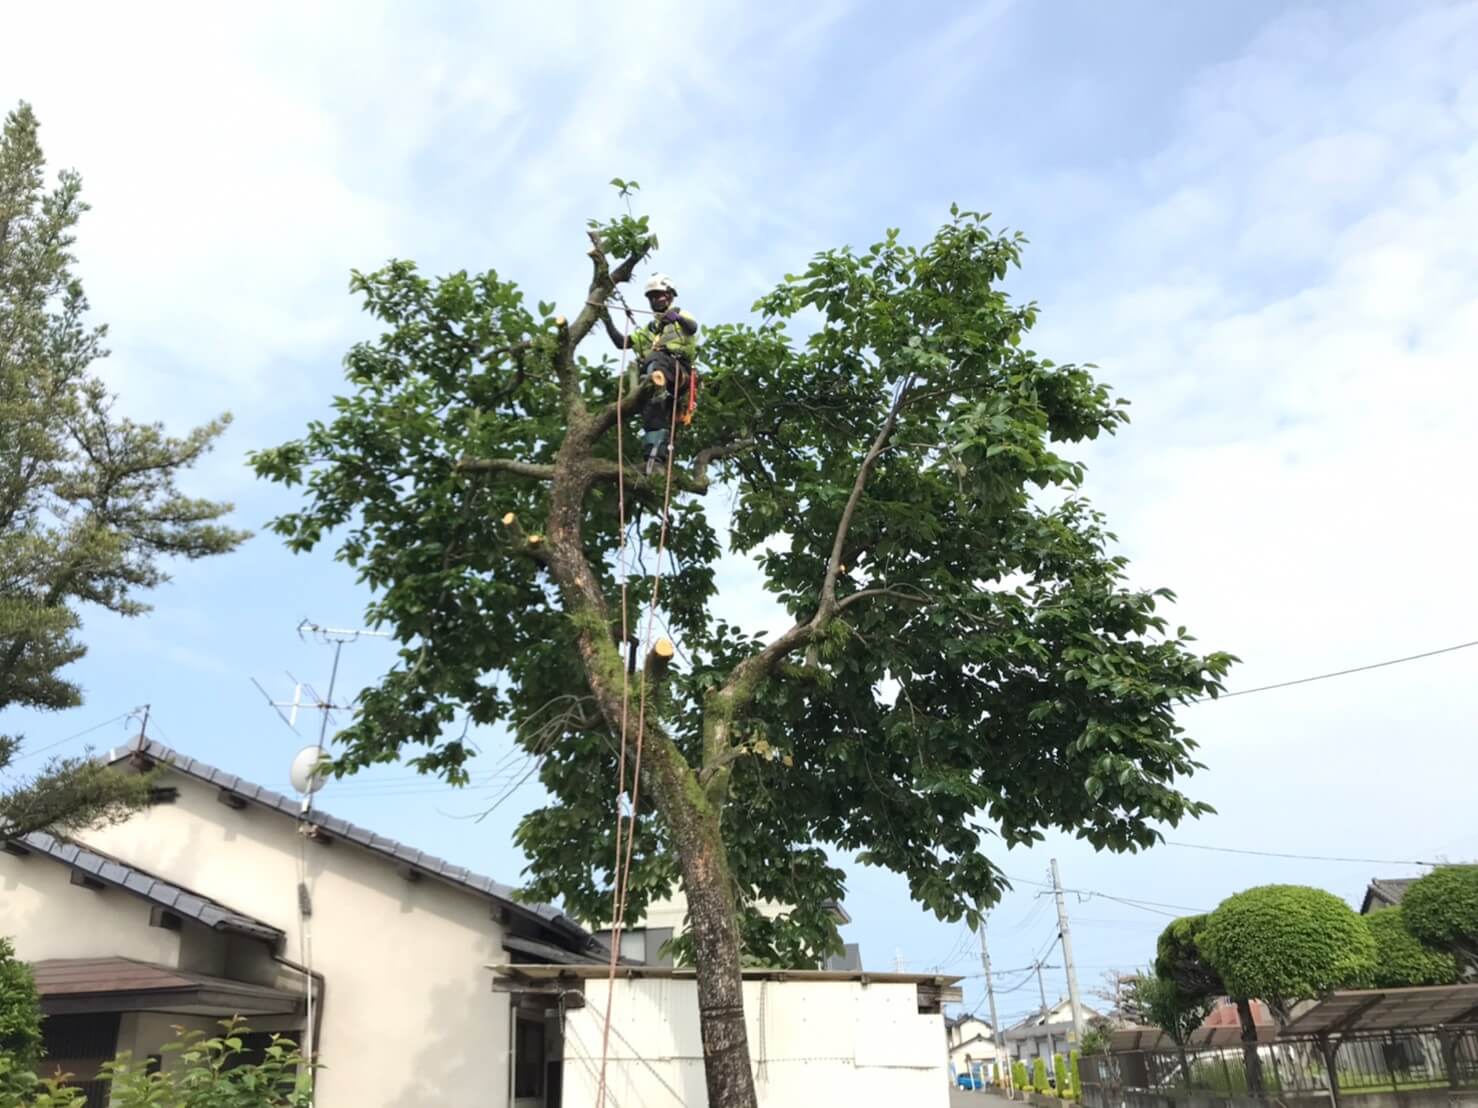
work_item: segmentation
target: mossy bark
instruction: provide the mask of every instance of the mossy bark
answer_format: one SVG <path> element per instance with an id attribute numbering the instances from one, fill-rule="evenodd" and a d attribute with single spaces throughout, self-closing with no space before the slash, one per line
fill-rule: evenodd
<path id="1" fill-rule="evenodd" d="M 722 798 L 727 786 L 727 772 L 721 769 L 704 784 L 660 723 L 660 712 L 646 720 L 643 736 L 642 790 L 653 799 L 677 851 L 696 963 L 700 1026 L 710 1108 L 757 1108 L 744 1017 L 740 947 L 732 873 L 721 833 Z M 586 427 L 573 427 L 555 464 L 544 558 L 576 630 L 577 649 L 598 709 L 613 733 L 621 733 L 624 659 L 610 636 L 610 613 L 598 582 L 584 556 L 581 535 L 585 497 L 594 475 L 583 453 Z M 628 734 L 636 722 L 628 712 Z"/>

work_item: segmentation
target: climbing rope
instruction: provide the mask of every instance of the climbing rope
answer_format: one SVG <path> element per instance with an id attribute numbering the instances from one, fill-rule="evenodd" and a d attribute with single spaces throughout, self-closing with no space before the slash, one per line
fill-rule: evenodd
<path id="1" fill-rule="evenodd" d="M 645 665 L 639 681 L 639 704 L 631 784 L 630 815 L 623 817 L 621 798 L 626 794 L 630 665 L 623 664 L 621 731 L 616 801 L 615 868 L 613 876 L 613 912 L 605 1013 L 603 1022 L 601 1059 L 595 1108 L 605 1108 L 612 1005 L 626 905 L 640 797 L 640 781 L 647 696 Z M 624 488 L 624 418 L 620 415 L 624 394 L 627 358 L 633 310 L 621 302 L 627 316 L 617 388 L 617 460 L 619 529 L 618 566 L 621 587 L 622 649 L 629 643 L 626 520 Z M 664 496 L 658 546 L 643 644 L 650 650 L 662 577 L 662 564 L 669 524 L 675 442 L 679 405 L 674 394 L 667 446 Z M 625 825 L 625 849 L 623 854 L 623 821 Z"/>
<path id="2" fill-rule="evenodd" d="M 624 915 L 622 900 L 622 801 L 626 788 L 626 764 L 628 744 L 629 670 L 624 655 L 629 642 L 626 516 L 624 490 L 624 419 L 621 415 L 633 317 L 628 308 L 626 318 L 617 385 L 617 461 L 619 530 L 618 563 L 621 597 L 622 708 L 616 803 L 615 858 L 613 863 L 612 922 L 605 1016 L 603 1024 L 601 1057 L 596 1108 L 603 1108 L 605 1098 L 611 1009 Z"/>

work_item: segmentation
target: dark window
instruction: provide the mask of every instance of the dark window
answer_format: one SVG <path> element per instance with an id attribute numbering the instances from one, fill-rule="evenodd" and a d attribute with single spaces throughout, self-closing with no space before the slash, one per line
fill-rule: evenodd
<path id="1" fill-rule="evenodd" d="M 107 1083 L 96 1080 L 101 1062 L 115 1056 L 120 1018 L 117 1013 L 53 1016 L 45 1019 L 42 1024 L 44 1057 L 40 1067 L 41 1074 L 50 1075 L 59 1071 L 73 1075 L 69 1084 L 83 1091 L 87 1108 L 106 1108 L 109 1092 Z"/>
<path id="2" fill-rule="evenodd" d="M 545 1061 L 545 1030 L 543 1022 L 516 1018 L 515 1029 L 514 1098 L 533 1098 L 542 1097 L 544 1089 Z"/>

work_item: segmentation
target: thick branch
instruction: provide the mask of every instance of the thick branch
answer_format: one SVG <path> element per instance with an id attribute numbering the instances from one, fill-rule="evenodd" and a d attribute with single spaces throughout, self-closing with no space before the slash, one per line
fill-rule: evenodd
<path id="1" fill-rule="evenodd" d="M 852 489 L 838 524 L 822 587 L 818 616 L 826 618 L 836 606 L 836 584 L 840 569 L 843 550 L 852 521 L 870 475 L 878 459 L 886 448 L 913 383 L 911 375 L 904 383 L 891 406 L 887 417 L 859 467 Z"/>
<path id="2" fill-rule="evenodd" d="M 648 378 L 644 378 L 638 383 L 637 387 L 626 392 L 619 407 L 614 402 L 599 411 L 587 424 L 585 434 L 587 444 L 595 442 L 615 425 L 619 419 L 623 422 L 639 411 L 657 386 Z"/>
<path id="3" fill-rule="evenodd" d="M 754 446 L 756 439 L 747 437 L 729 443 L 711 446 L 700 451 L 696 456 L 690 471 L 692 478 L 707 487 L 707 469 L 713 462 L 736 455 Z"/>
<path id="4" fill-rule="evenodd" d="M 575 363 L 575 350 L 606 311 L 606 301 L 619 284 L 629 281 L 636 266 L 645 257 L 646 251 L 638 252 L 625 259 L 614 271 L 610 270 L 598 234 L 590 232 L 592 246 L 588 254 L 592 262 L 593 272 L 586 300 L 573 322 L 561 329 L 556 368 L 564 394 L 569 425 L 573 426 L 584 417 L 584 403 L 578 387 L 578 375 Z"/>
<path id="5" fill-rule="evenodd" d="M 908 603 L 927 605 L 933 601 L 923 593 L 908 592 L 892 587 L 871 587 L 845 596 L 837 603 L 836 610 L 839 614 L 855 603 L 871 597 L 887 597 Z"/>
<path id="6" fill-rule="evenodd" d="M 798 623 L 758 652 L 737 665 L 722 688 L 712 695 L 712 721 L 705 719 L 704 740 L 704 769 L 722 765 L 730 746 L 733 720 L 752 700 L 760 685 L 786 655 L 809 644 L 844 606 L 836 600 L 836 583 L 840 572 L 842 552 L 850 526 L 870 475 L 878 459 L 887 447 L 914 380 L 910 376 L 898 391 L 882 426 L 861 463 L 852 489 L 838 524 L 817 608 L 810 620 Z M 845 604 L 893 590 L 865 589 L 847 598 Z"/>
<path id="7" fill-rule="evenodd" d="M 617 350 L 626 350 L 629 345 L 629 334 L 623 333 L 615 324 L 607 307 L 601 310 L 601 319 L 610 340 Z"/>
<path id="8" fill-rule="evenodd" d="M 624 473 L 625 483 L 628 489 L 649 491 L 660 495 L 666 486 L 666 472 L 658 471 L 649 475 L 627 466 Z M 709 491 L 709 484 L 706 478 L 698 478 L 674 465 L 671 477 L 673 490 L 701 495 Z M 589 463 L 588 470 L 593 481 L 616 482 L 621 468 L 612 460 L 597 459 Z"/>
<path id="9" fill-rule="evenodd" d="M 552 480 L 554 476 L 554 466 L 528 463 L 506 458 L 484 458 L 462 457 L 456 464 L 456 469 L 461 472 L 472 473 L 507 473 L 517 476 L 546 481 Z"/>

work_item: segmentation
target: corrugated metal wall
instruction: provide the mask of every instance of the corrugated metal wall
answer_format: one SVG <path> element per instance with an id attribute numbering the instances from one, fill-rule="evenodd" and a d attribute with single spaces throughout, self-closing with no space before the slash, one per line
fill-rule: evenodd
<path id="1" fill-rule="evenodd" d="M 745 990 L 746 1021 L 760 1104 L 768 1108 L 818 1108 L 830 1104 L 847 1104 L 849 1108 L 944 1107 L 948 1102 L 948 1062 L 941 1014 L 919 1014 L 916 987 L 911 984 L 862 984 L 854 982 L 746 981 Z M 607 1104 L 612 1108 L 697 1108 L 706 1104 L 694 980 L 618 980 L 612 1002 Z M 592 1108 L 595 1102 L 607 988 L 604 980 L 589 980 L 584 1008 L 569 1010 L 566 1017 L 563 1108 Z"/>

